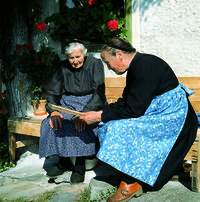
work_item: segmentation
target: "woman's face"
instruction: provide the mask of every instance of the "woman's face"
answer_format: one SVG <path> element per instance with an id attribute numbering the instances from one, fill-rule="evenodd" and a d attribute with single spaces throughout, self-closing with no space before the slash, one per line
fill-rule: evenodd
<path id="1" fill-rule="evenodd" d="M 102 52 L 101 57 L 102 55 L 102 58 L 107 65 L 108 69 L 114 71 L 116 74 L 120 75 L 124 73 L 123 65 L 121 61 L 118 56 L 111 56 L 105 52 Z"/>
<path id="2" fill-rule="evenodd" d="M 84 56 L 80 50 L 78 49 L 76 50 L 72 53 L 68 55 L 68 59 L 70 63 L 73 68 L 79 68 L 83 65 L 84 61 Z"/>

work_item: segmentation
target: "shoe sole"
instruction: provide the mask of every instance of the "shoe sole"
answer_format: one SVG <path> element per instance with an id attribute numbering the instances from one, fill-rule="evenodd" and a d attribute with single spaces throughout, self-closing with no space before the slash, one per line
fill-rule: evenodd
<path id="1" fill-rule="evenodd" d="M 143 194 L 143 190 L 141 189 L 139 190 L 133 194 L 128 198 L 126 200 L 120 201 L 122 202 L 126 202 L 133 198 L 133 197 L 137 197 L 136 198 L 141 196 Z"/>
<path id="2" fill-rule="evenodd" d="M 83 181 L 76 182 L 72 182 L 70 178 L 70 184 L 73 185 L 77 184 L 84 183 L 85 178 L 84 177 Z"/>
<path id="3" fill-rule="evenodd" d="M 52 176 L 46 174 L 47 177 L 53 179 L 55 179 L 59 177 L 68 172 L 70 171 L 67 170 L 62 173 L 58 175 Z"/>

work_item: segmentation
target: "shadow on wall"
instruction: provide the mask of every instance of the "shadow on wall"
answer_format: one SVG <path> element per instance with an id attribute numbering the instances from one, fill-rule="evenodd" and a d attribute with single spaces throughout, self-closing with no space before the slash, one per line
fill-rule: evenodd
<path id="1" fill-rule="evenodd" d="M 156 5 L 160 6 L 163 0 L 143 0 L 137 1 L 138 0 L 134 1 L 133 6 L 133 12 L 135 12 L 139 5 L 140 11 L 140 13 L 143 18 L 145 12 L 146 11 L 150 8 L 149 7 Z"/>

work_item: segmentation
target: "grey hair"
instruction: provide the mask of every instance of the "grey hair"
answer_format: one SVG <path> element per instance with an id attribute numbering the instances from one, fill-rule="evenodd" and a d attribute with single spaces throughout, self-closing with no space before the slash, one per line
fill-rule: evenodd
<path id="1" fill-rule="evenodd" d="M 112 56 L 116 56 L 117 49 L 122 51 L 126 54 L 131 54 L 136 52 L 136 50 L 127 40 L 119 38 L 120 37 L 115 37 L 110 39 L 109 39 L 107 43 L 102 47 L 102 52 L 104 51 L 108 53 L 108 54 Z"/>
<path id="2" fill-rule="evenodd" d="M 84 56 L 85 56 L 87 52 L 87 48 L 85 48 L 83 44 L 76 42 L 72 42 L 74 43 L 71 43 L 66 46 L 65 47 L 65 55 L 67 56 L 73 53 L 74 51 L 79 49 L 82 53 Z"/>

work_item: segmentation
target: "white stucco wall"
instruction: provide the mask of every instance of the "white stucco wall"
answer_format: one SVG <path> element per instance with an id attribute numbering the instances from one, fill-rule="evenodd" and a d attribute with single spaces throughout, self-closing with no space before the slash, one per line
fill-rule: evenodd
<path id="1" fill-rule="evenodd" d="M 199 60 L 200 56 L 200 0 L 133 0 L 133 13 L 132 17 L 133 29 L 133 44 L 139 51 L 148 53 L 155 54 L 160 57 L 167 61 L 175 72 L 177 76 L 200 76 L 200 64 Z"/>
<path id="2" fill-rule="evenodd" d="M 132 0 L 132 41 L 133 45 L 138 51 L 157 55 L 166 61 L 173 69 L 177 76 L 200 76 L 200 0 Z M 105 73 L 106 77 L 110 77 L 117 76 L 115 73 L 109 70 L 105 67 Z M 99 57 L 98 53 L 96 56 Z"/>

